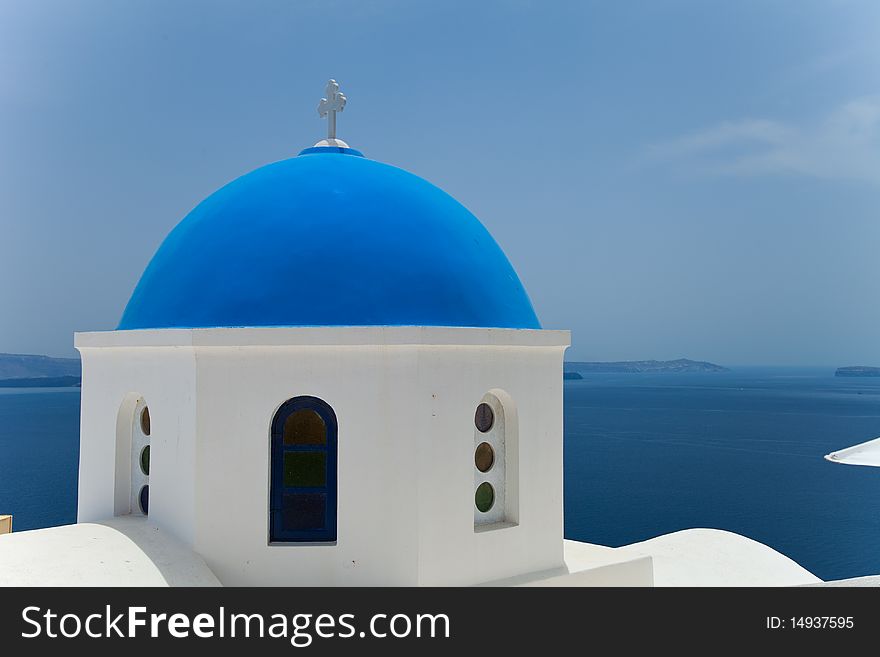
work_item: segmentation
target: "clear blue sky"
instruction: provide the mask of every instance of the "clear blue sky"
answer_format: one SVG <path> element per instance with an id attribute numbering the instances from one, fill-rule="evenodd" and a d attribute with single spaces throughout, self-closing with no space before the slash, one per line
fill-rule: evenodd
<path id="1" fill-rule="evenodd" d="M 880 3 L 868 1 L 431 2 L 382 2 L 0 1 L 0 351 L 71 355 L 74 330 L 113 329 L 142 270 L 170 228 L 212 190 L 257 166 L 293 155 L 324 135 L 315 108 L 328 77 L 338 78 L 350 101 L 339 121 L 340 136 L 373 158 L 401 166 L 436 183 L 464 203 L 487 225 L 517 268 L 546 327 L 573 329 L 570 359 L 702 358 L 726 364 L 880 364 Z"/>

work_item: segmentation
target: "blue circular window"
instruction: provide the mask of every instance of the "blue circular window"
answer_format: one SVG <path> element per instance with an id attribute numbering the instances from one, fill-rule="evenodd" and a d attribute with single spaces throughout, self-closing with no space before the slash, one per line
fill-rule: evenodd
<path id="1" fill-rule="evenodd" d="M 139 503 L 141 511 L 144 515 L 148 515 L 149 499 L 149 485 L 144 485 L 141 489 L 139 495 Z"/>
<path id="2" fill-rule="evenodd" d="M 485 433 L 491 430 L 495 420 L 493 410 L 489 404 L 485 403 L 480 403 L 477 407 L 474 421 L 477 428 L 481 433 Z"/>

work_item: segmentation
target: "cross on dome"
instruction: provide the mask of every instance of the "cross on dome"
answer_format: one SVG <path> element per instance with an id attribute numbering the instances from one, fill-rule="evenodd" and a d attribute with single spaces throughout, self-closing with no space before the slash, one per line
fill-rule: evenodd
<path id="1" fill-rule="evenodd" d="M 349 147 L 343 141 L 336 138 L 336 114 L 343 111 L 347 100 L 345 95 L 339 91 L 339 85 L 334 79 L 330 79 L 327 84 L 325 91 L 326 97 L 321 99 L 317 108 L 320 118 L 328 118 L 328 134 L 327 139 L 320 142 L 315 146 L 334 146 Z"/>

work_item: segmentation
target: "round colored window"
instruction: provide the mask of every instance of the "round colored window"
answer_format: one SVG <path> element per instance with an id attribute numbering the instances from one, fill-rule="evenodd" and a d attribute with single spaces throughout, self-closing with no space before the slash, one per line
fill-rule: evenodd
<path id="1" fill-rule="evenodd" d="M 475 451 L 475 465 L 480 472 L 488 472 L 493 466 L 495 458 L 494 451 L 491 445 L 486 442 L 482 442 L 477 447 Z"/>
<path id="2" fill-rule="evenodd" d="M 141 510 L 144 515 L 148 515 L 149 499 L 149 485 L 144 485 L 141 489 L 139 495 L 139 503 Z"/>
<path id="3" fill-rule="evenodd" d="M 475 494 L 475 505 L 480 512 L 485 513 L 491 509 L 494 503 L 495 497 L 495 493 L 491 484 L 487 482 L 482 482 L 477 488 Z"/>
<path id="4" fill-rule="evenodd" d="M 140 457 L 140 467 L 144 475 L 149 476 L 150 472 L 150 446 L 148 445 L 141 450 Z"/>
<path id="5" fill-rule="evenodd" d="M 486 403 L 480 403 L 476 409 L 475 418 L 475 425 L 478 430 L 483 433 L 488 432 L 492 427 L 494 423 L 494 413 L 490 405 Z"/>
<path id="6" fill-rule="evenodd" d="M 142 411 L 140 417 L 140 423 L 141 429 L 144 435 L 149 436 L 151 427 L 150 426 L 150 415 L 148 407 L 145 406 Z"/>

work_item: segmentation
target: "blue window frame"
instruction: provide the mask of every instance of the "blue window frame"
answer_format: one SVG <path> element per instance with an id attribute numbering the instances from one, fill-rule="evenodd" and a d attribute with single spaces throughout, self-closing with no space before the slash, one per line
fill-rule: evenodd
<path id="1" fill-rule="evenodd" d="M 280 407 L 273 420 L 271 431 L 270 534 L 270 542 L 330 542 L 336 540 L 337 488 L 337 421 L 333 409 L 322 400 L 307 395 L 288 400 Z"/>

